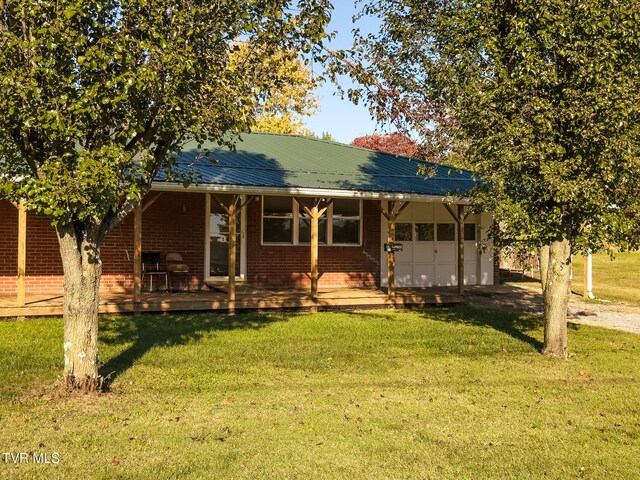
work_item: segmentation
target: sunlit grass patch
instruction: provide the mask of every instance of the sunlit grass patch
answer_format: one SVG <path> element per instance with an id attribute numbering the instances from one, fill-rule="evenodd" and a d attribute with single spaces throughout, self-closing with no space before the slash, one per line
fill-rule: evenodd
<path id="1" fill-rule="evenodd" d="M 0 476 L 24 478 L 86 478 L 89 471 L 91 478 L 546 478 L 632 478 L 640 469 L 637 452 L 640 444 L 640 361 L 640 336 L 584 326 L 570 326 L 569 338 L 572 355 L 569 361 L 554 361 L 538 354 L 543 336 L 540 318 L 519 313 L 461 307 L 420 311 L 390 311 L 301 314 L 292 313 L 248 314 L 230 317 L 213 314 L 179 315 L 105 316 L 100 321 L 102 373 L 113 373 L 112 393 L 101 397 L 60 398 L 50 394 L 55 377 L 61 373 L 62 320 L 46 319 L 0 324 L 0 362 L 10 368 L 0 369 L 0 426 L 4 452 L 36 451 L 60 453 L 59 465 L 0 464 Z"/>

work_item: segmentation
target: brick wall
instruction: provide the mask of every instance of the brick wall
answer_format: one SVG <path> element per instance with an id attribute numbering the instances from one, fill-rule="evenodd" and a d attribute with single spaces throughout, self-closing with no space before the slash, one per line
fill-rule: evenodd
<path id="1" fill-rule="evenodd" d="M 189 283 L 194 288 L 200 287 L 204 278 L 205 198 L 203 194 L 185 193 L 164 193 L 143 213 L 143 251 L 161 251 L 163 257 L 170 252 L 179 252 L 190 267 Z M 377 286 L 380 281 L 380 214 L 372 201 L 363 201 L 363 246 L 319 246 L 320 286 Z M 248 203 L 247 236 L 247 276 L 250 283 L 279 286 L 300 286 L 309 284 L 307 273 L 310 269 L 310 246 L 261 246 L 261 201 Z M 63 292 L 62 269 L 56 234 L 48 219 L 29 213 L 27 223 L 27 294 Z M 130 215 L 104 239 L 101 249 L 103 265 L 102 290 L 124 291 L 133 289 L 133 215 Z M 8 202 L 0 201 L 0 294 L 14 294 L 17 286 L 17 209 Z M 155 197 L 153 192 L 148 198 Z"/>
<path id="2" fill-rule="evenodd" d="M 363 201 L 363 241 L 361 246 L 319 246 L 319 270 L 320 274 L 319 285 L 323 287 L 344 286 L 371 286 L 378 285 L 380 281 L 380 214 L 373 201 Z M 247 275 L 249 283 L 261 285 L 284 286 L 305 286 L 311 283 L 306 273 L 310 272 L 310 247 L 306 245 L 261 245 L 261 200 L 248 203 L 247 220 Z"/>
<path id="3" fill-rule="evenodd" d="M 27 270 L 26 287 L 28 293 L 47 292 L 57 292 L 62 290 L 62 269 L 57 239 L 53 228 L 45 217 L 41 217 L 29 212 L 27 216 L 27 242 L 26 265 Z M 10 202 L 0 201 L 0 293 L 14 293 L 17 288 L 17 259 L 18 211 Z"/>
<path id="4" fill-rule="evenodd" d="M 13 205 L 8 202 L 0 200 L 0 294 L 4 292 L 15 292 L 17 279 L 15 276 L 17 271 L 18 217 L 17 209 Z"/>
<path id="5" fill-rule="evenodd" d="M 143 251 L 161 251 L 163 256 L 170 252 L 179 252 L 190 267 L 189 283 L 198 287 L 204 275 L 204 239 L 205 199 L 203 194 L 183 193 L 164 193 L 143 213 Z M 62 268 L 56 235 L 48 219 L 29 212 L 27 220 L 27 270 L 26 286 L 28 294 L 61 292 L 63 288 Z M 130 215 L 104 239 L 101 249 L 103 274 L 101 286 L 103 290 L 124 291 L 133 287 L 133 215 Z M 7 201 L 0 201 L 0 294 L 15 294 L 17 283 L 17 209 Z M 155 197 L 153 192 L 148 198 Z"/>

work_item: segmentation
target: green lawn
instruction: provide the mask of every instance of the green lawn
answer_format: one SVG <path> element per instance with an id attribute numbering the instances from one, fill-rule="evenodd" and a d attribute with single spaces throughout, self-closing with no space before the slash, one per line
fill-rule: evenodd
<path id="1" fill-rule="evenodd" d="M 618 253 L 613 262 L 607 254 L 597 254 L 593 256 L 593 291 L 597 298 L 625 302 L 633 304 L 640 304 L 640 252 L 632 252 L 628 253 Z M 573 274 L 572 291 L 582 296 L 584 279 L 583 256 L 573 256 Z"/>
<path id="2" fill-rule="evenodd" d="M 0 463 L 0 478 L 121 479 L 220 478 L 249 479 L 528 478 L 637 478 L 640 466 L 640 336 L 622 332 L 571 325 L 570 343 L 573 354 L 569 361 L 554 361 L 538 354 L 542 333 L 540 318 L 461 307 L 425 311 L 300 314 L 194 315 L 103 317 L 100 321 L 104 372 L 116 372 L 111 394 L 98 397 L 65 398 L 53 396 L 51 386 L 61 369 L 62 325 L 60 318 L 0 323 L 0 436 L 3 452 L 57 452 L 61 460 L 58 466 Z"/>

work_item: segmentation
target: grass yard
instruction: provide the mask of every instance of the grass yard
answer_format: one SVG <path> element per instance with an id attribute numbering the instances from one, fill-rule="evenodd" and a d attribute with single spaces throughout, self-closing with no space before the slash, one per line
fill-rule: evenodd
<path id="1" fill-rule="evenodd" d="M 98 397 L 61 398 L 53 395 L 51 386 L 62 367 L 62 320 L 48 319 L 0 323 L 0 432 L 3 452 L 57 452 L 61 459 L 58 465 L 0 463 L 0 478 L 57 479 L 169 479 L 173 478 L 294 479 L 482 478 L 631 479 L 640 473 L 640 336 L 622 332 L 570 325 L 571 359 L 565 362 L 543 358 L 538 352 L 543 335 L 539 317 L 461 307 L 408 312 L 385 311 L 311 314 L 181 315 L 112 316 L 101 318 L 101 350 L 105 372 L 116 372 L 111 394 Z"/>
<path id="2" fill-rule="evenodd" d="M 613 261 L 605 253 L 593 255 L 593 291 L 597 298 L 623 302 L 640 305 L 640 252 L 630 252 L 626 253 L 618 253 Z M 573 276 L 572 291 L 578 294 L 583 295 L 584 275 L 583 256 L 573 256 Z"/>

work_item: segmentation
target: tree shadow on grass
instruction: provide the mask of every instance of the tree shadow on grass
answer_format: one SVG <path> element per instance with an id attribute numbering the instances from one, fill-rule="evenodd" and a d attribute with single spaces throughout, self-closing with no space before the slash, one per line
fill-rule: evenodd
<path id="1" fill-rule="evenodd" d="M 160 346 L 166 347 L 186 344 L 197 341 L 210 332 L 221 332 L 235 330 L 259 330 L 273 323 L 288 319 L 284 315 L 268 313 L 250 313 L 231 316 L 212 313 L 200 313 L 196 314 L 150 314 L 112 317 L 108 316 L 100 318 L 100 342 L 115 347 L 122 345 L 129 345 L 101 366 L 100 370 L 110 383 L 130 368 L 151 349 Z"/>
<path id="2" fill-rule="evenodd" d="M 431 310 L 430 319 L 473 326 L 490 328 L 508 335 L 517 340 L 530 345 L 538 351 L 542 351 L 543 342 L 528 334 L 529 331 L 540 329 L 545 322 L 542 317 L 515 310 L 507 311 L 466 306 L 457 306 Z"/>

